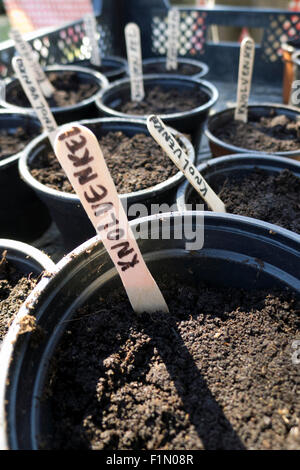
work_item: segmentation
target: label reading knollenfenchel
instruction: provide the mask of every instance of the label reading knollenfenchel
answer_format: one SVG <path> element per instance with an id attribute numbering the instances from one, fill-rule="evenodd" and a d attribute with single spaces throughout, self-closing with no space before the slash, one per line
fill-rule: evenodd
<path id="1" fill-rule="evenodd" d="M 133 309 L 138 313 L 159 311 L 168 312 L 168 307 L 156 283 L 146 265 L 131 229 L 126 215 L 96 137 L 90 130 L 83 126 L 70 124 L 62 127 L 56 138 L 55 145 L 55 152 L 58 159 L 69 179 L 96 231 L 101 235 L 102 241 L 118 272 L 125 288 Z"/>

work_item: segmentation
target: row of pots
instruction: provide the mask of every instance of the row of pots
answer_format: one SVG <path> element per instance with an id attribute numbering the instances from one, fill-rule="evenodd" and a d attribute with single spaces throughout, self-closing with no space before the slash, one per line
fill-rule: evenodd
<path id="1" fill-rule="evenodd" d="M 39 237 L 49 225 L 50 219 L 47 209 L 41 202 L 45 203 L 63 235 L 65 241 L 73 239 L 72 245 L 66 247 L 73 248 L 93 235 L 94 231 L 85 215 L 76 195 L 63 193 L 47 187 L 33 178 L 30 172 L 30 168 L 35 159 L 44 152 L 50 149 L 47 137 L 43 134 L 34 139 L 26 147 L 24 151 L 0 161 L 1 198 L 2 202 L 0 212 L 2 223 L 2 236 L 28 240 L 33 240 Z M 152 203 L 170 203 L 175 202 L 176 188 L 184 177 L 179 171 L 175 176 L 151 188 L 128 194 L 121 195 L 121 199 L 126 201 L 128 206 L 139 201 L 148 205 Z M 137 133 L 143 133 L 149 135 L 145 123 L 140 119 L 114 117 L 81 121 L 85 125 L 91 127 L 98 137 L 105 135 L 110 131 L 121 131 L 130 138 Z M 247 153 L 247 149 L 238 148 L 224 142 L 214 136 L 214 130 L 221 126 L 232 118 L 234 110 L 230 109 L 213 115 L 209 119 L 206 131 L 214 156 L 238 153 Z M 7 112 L 2 109 L 0 116 L 2 123 L 2 128 L 13 129 L 22 126 L 34 136 L 40 131 L 40 126 L 38 121 L 24 113 Z M 283 114 L 295 119 L 299 113 L 294 109 L 278 105 L 261 106 L 250 106 L 250 112 L 259 116 L 271 110 L 279 115 Z M 181 134 L 180 139 L 188 151 L 189 158 L 195 163 L 195 152 L 193 147 L 185 137 Z M 291 151 L 276 154 L 298 159 L 298 151 Z M 198 120 L 204 126 L 208 110 L 202 111 Z M 268 162 L 272 162 L 272 157 L 263 157 Z M 18 176 L 18 161 L 21 180 Z M 292 163 L 286 162 L 287 167 Z M 262 151 L 256 154 L 263 155 Z M 36 198 L 34 192 L 39 196 Z"/>
<path id="2" fill-rule="evenodd" d="M 96 292 L 99 297 L 106 296 L 120 285 L 120 281 L 107 253 L 98 237 L 94 237 L 63 258 L 56 266 L 51 266 L 47 260 L 38 260 L 40 266 L 50 271 L 39 283 L 22 307 L 4 339 L 0 353 L 0 449 L 39 449 L 42 442 L 49 441 L 52 424 L 52 414 L 49 401 L 44 392 L 48 377 L 49 365 L 61 338 L 78 307 L 94 297 Z M 274 226 L 257 220 L 233 215 L 195 212 L 187 214 L 194 231 L 204 229 L 204 244 L 202 248 L 191 252 L 186 250 L 187 239 L 175 236 L 175 226 L 183 214 L 166 214 L 132 221 L 130 225 L 140 233 L 139 245 L 148 266 L 156 278 L 165 273 L 174 273 L 181 281 L 196 277 L 217 286 L 251 289 L 291 289 L 300 294 L 299 270 L 300 266 L 300 238 L 291 232 L 278 227 L 274 233 Z M 21 321 L 28 315 L 35 316 L 37 324 L 44 332 L 36 342 L 34 331 L 19 335 Z M 171 224 L 171 235 L 169 240 L 164 240 L 163 233 L 163 224 Z M 1 243 L 1 247 L 12 248 L 15 258 L 19 256 L 16 247 Z M 153 234 L 151 223 L 159 220 L 161 224 L 155 224 L 157 233 Z M 24 257 L 33 253 L 25 250 Z M 37 269 L 35 260 L 31 269 Z"/>

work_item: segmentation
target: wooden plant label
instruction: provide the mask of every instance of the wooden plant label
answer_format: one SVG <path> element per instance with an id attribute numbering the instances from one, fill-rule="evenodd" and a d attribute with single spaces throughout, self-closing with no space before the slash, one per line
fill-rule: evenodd
<path id="1" fill-rule="evenodd" d="M 240 51 L 239 71 L 238 78 L 237 104 L 236 106 L 234 118 L 235 120 L 239 120 L 246 123 L 248 120 L 248 102 L 250 93 L 254 61 L 255 51 L 255 44 L 252 38 L 248 37 L 243 40 L 241 44 Z"/>
<path id="2" fill-rule="evenodd" d="M 10 37 L 14 40 L 16 49 L 24 61 L 28 62 L 28 67 L 31 67 L 38 83 L 42 90 L 43 94 L 47 97 L 51 97 L 55 90 L 46 75 L 36 58 L 36 54 L 33 50 L 31 46 L 22 36 L 20 32 L 17 29 L 13 28 L 10 31 Z"/>
<path id="3" fill-rule="evenodd" d="M 141 46 L 140 29 L 137 24 L 133 23 L 128 23 L 125 28 L 125 35 L 127 55 L 129 69 L 131 88 L 131 101 L 142 101 L 145 95 L 144 88 L 143 78 L 142 57 Z"/>
<path id="4" fill-rule="evenodd" d="M 103 243 L 111 258 L 120 276 L 134 311 L 139 313 L 160 311 L 168 312 L 168 308 L 162 294 L 145 263 L 127 219 L 126 215 L 109 171 L 106 164 L 97 139 L 93 133 L 84 126 L 69 124 L 60 128 L 55 141 L 55 154 L 68 177 L 96 231 L 101 235 Z"/>
<path id="5" fill-rule="evenodd" d="M 183 173 L 188 180 L 213 211 L 218 212 L 226 212 L 225 205 L 215 193 L 202 176 L 179 145 L 172 134 L 159 117 L 154 115 L 152 115 L 147 118 L 147 126 L 149 131 L 152 136 L 175 164 Z"/>
<path id="6" fill-rule="evenodd" d="M 167 44 L 167 57 L 166 66 L 167 70 L 177 70 L 178 64 L 177 60 L 178 48 L 178 44 L 180 25 L 180 14 L 179 10 L 175 8 L 171 8 L 168 13 Z"/>
<path id="7" fill-rule="evenodd" d="M 35 77 L 32 68 L 27 66 L 27 62 L 24 61 L 22 57 L 14 57 L 12 60 L 12 66 L 21 84 L 26 95 L 37 115 L 44 129 L 48 134 L 51 144 L 54 145 L 54 140 L 57 130 L 57 124 L 53 115 Z"/>
<path id="8" fill-rule="evenodd" d="M 85 30 L 90 42 L 91 52 L 91 63 L 99 67 L 101 66 L 101 59 L 99 45 L 97 38 L 98 33 L 97 28 L 97 23 L 95 17 L 93 13 L 87 13 L 83 18 L 84 22 Z"/>

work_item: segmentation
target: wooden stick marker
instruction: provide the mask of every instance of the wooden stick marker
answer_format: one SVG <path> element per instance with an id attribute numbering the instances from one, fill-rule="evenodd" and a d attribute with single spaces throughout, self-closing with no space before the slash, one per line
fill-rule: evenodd
<path id="1" fill-rule="evenodd" d="M 97 27 L 97 23 L 95 17 L 93 13 L 87 13 L 83 18 L 86 33 L 89 39 L 91 50 L 91 63 L 99 67 L 101 66 L 101 58 L 99 44 L 97 38 L 98 34 Z"/>
<path id="2" fill-rule="evenodd" d="M 239 120 L 246 123 L 248 120 L 248 103 L 251 87 L 252 78 L 254 62 L 255 50 L 255 44 L 252 38 L 248 37 L 243 40 L 241 44 L 240 51 L 239 71 L 238 78 L 237 103 L 235 111 L 234 119 Z"/>
<path id="3" fill-rule="evenodd" d="M 167 70 L 177 70 L 178 66 L 177 56 L 178 54 L 178 44 L 180 25 L 180 14 L 179 10 L 175 8 L 171 8 L 168 13 L 167 42 L 167 57 L 166 66 Z"/>
<path id="4" fill-rule="evenodd" d="M 149 131 L 152 136 L 175 164 L 183 173 L 188 180 L 213 211 L 218 212 L 226 212 L 225 205 L 215 193 L 202 176 L 179 145 L 172 134 L 159 117 L 151 114 L 147 119 L 147 126 Z"/>
<path id="5" fill-rule="evenodd" d="M 57 124 L 54 117 L 34 75 L 32 68 L 28 66 L 28 63 L 24 61 L 22 57 L 17 57 L 17 56 L 12 59 L 12 66 L 21 84 L 26 95 L 37 115 L 44 129 L 48 134 L 50 141 L 53 147 L 55 137 L 57 130 Z"/>
<path id="6" fill-rule="evenodd" d="M 115 266 L 120 276 L 132 306 L 137 313 L 162 311 L 168 313 L 168 308 L 162 294 L 145 263 L 129 224 L 124 210 L 96 137 L 89 129 L 80 125 L 73 125 L 69 124 L 61 127 L 57 135 L 54 148 L 57 157 L 78 196 L 86 212 L 97 232 L 101 235 L 103 243 Z"/>
<path id="7" fill-rule="evenodd" d="M 128 23 L 125 28 L 125 35 L 127 55 L 128 62 L 131 87 L 131 101 L 142 101 L 145 95 L 144 88 L 143 78 L 142 57 L 141 46 L 140 29 L 137 24 L 133 23 Z"/>
<path id="8" fill-rule="evenodd" d="M 19 54 L 28 65 L 28 68 L 31 67 L 38 83 L 41 88 L 44 95 L 49 98 L 53 95 L 55 89 L 51 83 L 40 65 L 38 60 L 36 56 L 36 52 L 32 49 L 31 45 L 23 38 L 20 32 L 17 29 L 13 28 L 10 31 L 10 37 L 14 40 L 16 49 Z"/>

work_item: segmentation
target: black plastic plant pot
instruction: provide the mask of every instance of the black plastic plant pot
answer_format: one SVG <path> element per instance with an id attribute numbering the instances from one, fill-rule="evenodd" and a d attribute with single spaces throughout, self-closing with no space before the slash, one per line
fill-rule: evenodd
<path id="1" fill-rule="evenodd" d="M 65 248 L 72 249 L 85 241 L 95 235 L 95 231 L 83 208 L 77 195 L 56 190 L 41 183 L 33 177 L 30 171 L 38 157 L 51 150 L 48 138 L 44 134 L 31 143 L 24 153 L 19 164 L 19 170 L 21 177 L 29 187 L 35 191 L 38 196 L 47 206 L 53 218 L 63 237 Z M 152 187 L 129 193 L 119 195 L 123 203 L 129 218 L 135 218 L 141 214 L 137 213 L 136 215 L 129 211 L 134 204 L 140 203 L 145 205 L 150 212 L 151 205 L 166 203 L 170 205 L 176 202 L 176 194 L 177 188 L 184 177 L 182 172 L 178 171 L 174 176 Z M 128 138 L 141 133 L 150 136 L 144 121 L 135 119 L 105 118 L 99 118 L 92 120 L 84 120 L 79 122 L 92 130 L 98 138 L 100 138 L 110 132 L 117 132 L 122 131 Z M 193 146 L 186 137 L 180 134 L 180 139 L 186 150 L 191 161 L 195 162 L 195 154 Z M 173 134 L 179 136 L 178 131 L 172 130 Z"/>
<path id="2" fill-rule="evenodd" d="M 88 60 L 76 61 L 73 63 L 81 67 L 86 67 L 96 71 L 102 74 L 111 82 L 122 78 L 127 75 L 128 66 L 127 65 L 127 61 L 123 58 L 115 56 L 110 56 L 101 58 L 101 66 L 99 67 L 94 65 Z"/>
<path id="3" fill-rule="evenodd" d="M 203 62 L 194 59 L 182 58 L 178 58 L 178 66 L 177 70 L 167 70 L 166 65 L 166 57 L 151 57 L 153 58 L 143 59 L 143 74 L 161 74 L 171 73 L 179 75 L 183 74 L 191 77 L 200 79 L 207 75 L 209 71 L 208 65 Z"/>
<path id="4" fill-rule="evenodd" d="M 2 256 L 3 251 L 7 251 L 6 257 L 19 271 L 25 275 L 29 275 L 31 272 L 35 275 L 39 275 L 43 271 L 51 272 L 55 265 L 53 262 L 46 254 L 34 247 L 25 243 L 19 241 L 8 239 L 0 239 L 0 252 Z"/>
<path id="5" fill-rule="evenodd" d="M 76 82 L 80 84 L 92 84 L 97 87 L 97 91 L 87 98 L 75 104 L 62 107 L 50 107 L 51 110 L 58 124 L 63 124 L 76 119 L 92 118 L 97 116 L 98 114 L 95 104 L 95 101 L 98 97 L 103 89 L 108 86 L 108 81 L 105 76 L 95 71 L 86 69 L 82 67 L 67 65 L 69 66 L 50 66 L 45 68 L 47 75 L 54 71 L 58 76 L 68 72 L 74 72 L 76 75 Z M 13 99 L 12 94 L 18 93 L 23 94 L 22 88 L 18 79 L 14 78 L 15 79 L 8 79 L 6 85 L 6 100 L 0 100 L 0 106 L 17 111 L 27 112 L 32 114 L 33 111 L 28 102 L 28 107 L 17 106 Z"/>
<path id="6" fill-rule="evenodd" d="M 275 175 L 286 169 L 290 171 L 295 175 L 300 178 L 300 163 L 287 158 L 276 156 L 249 154 L 236 154 L 238 155 L 220 157 L 206 162 L 198 166 L 198 170 L 217 194 L 221 190 L 226 179 L 238 179 L 251 174 L 256 169 L 261 169 L 268 175 Z M 190 208 L 187 204 L 193 188 L 187 180 L 178 187 L 177 196 L 177 209 L 180 211 L 185 211 Z M 270 224 L 273 232 L 281 230 L 276 224 Z M 203 203 L 199 195 L 199 204 Z"/>
<path id="7" fill-rule="evenodd" d="M 189 91 L 192 97 L 196 90 L 202 90 L 207 96 L 207 102 L 201 106 L 195 107 L 188 111 L 180 112 L 169 114 L 158 114 L 164 123 L 182 132 L 190 135 L 197 152 L 200 145 L 203 130 L 209 111 L 215 104 L 219 95 L 218 91 L 214 85 L 207 81 L 181 75 L 155 74 L 150 75 L 144 75 L 144 83 L 145 93 L 157 86 L 165 90 L 169 90 L 173 88 L 185 92 Z M 118 111 L 117 108 L 124 102 L 130 101 L 130 80 L 126 78 L 115 82 L 100 93 L 100 97 L 95 101 L 101 114 L 110 117 L 147 119 L 147 115 L 131 115 Z"/>
<path id="8" fill-rule="evenodd" d="M 107 296 L 122 285 L 120 279 L 99 238 L 95 237 L 76 249 L 57 264 L 51 277 L 42 279 L 20 310 L 4 340 L 0 356 L 0 449 L 26 449 L 51 448 L 51 434 L 53 419 L 49 402 L 49 394 L 44 393 L 48 377 L 49 364 L 64 332 L 68 329 L 73 316 L 78 308 L 90 300 Z M 139 245 L 149 269 L 158 281 L 162 275 L 173 273 L 181 280 L 194 282 L 202 280 L 216 287 L 233 287 L 249 289 L 284 289 L 288 287 L 300 295 L 300 238 L 283 229 L 270 236 L 271 226 L 252 219 L 226 214 L 188 213 L 184 216 L 191 217 L 190 224 L 194 231 L 204 229 L 204 244 L 202 248 L 191 251 L 186 249 L 187 238 L 175 236 L 175 227 L 181 220 L 181 214 L 176 213 L 141 219 L 131 222 L 132 229 L 140 233 Z M 44 333 L 37 343 L 32 332 L 19 335 L 19 322 L 29 313 L 37 318 L 37 324 Z M 170 240 L 163 237 L 164 223 L 170 228 Z"/>
<path id="9" fill-rule="evenodd" d="M 235 108 L 232 107 L 210 116 L 207 123 L 207 127 L 205 133 L 209 141 L 210 147 L 213 157 L 217 157 L 239 153 L 254 153 L 262 155 L 269 153 L 265 150 L 254 150 L 235 146 L 220 139 L 216 135 L 217 130 L 222 128 L 230 122 L 234 120 L 234 114 Z M 249 114 L 248 112 L 249 121 L 253 120 L 254 121 L 264 117 L 273 116 L 282 115 L 286 116 L 292 120 L 298 120 L 300 117 L 300 111 L 296 107 L 273 104 L 254 104 L 248 106 Z M 300 159 L 300 147 L 299 150 L 289 151 L 271 152 L 272 155 L 278 155 L 298 160 Z"/>
<path id="10" fill-rule="evenodd" d="M 24 149 L 12 155 L 0 159 L 0 236 L 25 241 L 33 241 L 41 236 L 50 224 L 50 217 L 46 206 L 40 200 L 32 189 L 21 180 L 18 170 L 18 163 L 19 159 L 26 147 Z M 36 118 L 25 113 L 4 110 L 0 110 L 0 125 L 2 130 L 6 130 L 14 134 L 19 127 L 26 131 L 29 137 L 33 139 L 41 133 L 41 127 L 39 122 Z"/>

